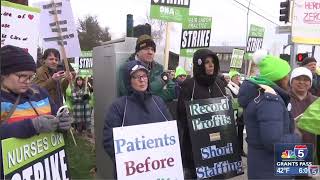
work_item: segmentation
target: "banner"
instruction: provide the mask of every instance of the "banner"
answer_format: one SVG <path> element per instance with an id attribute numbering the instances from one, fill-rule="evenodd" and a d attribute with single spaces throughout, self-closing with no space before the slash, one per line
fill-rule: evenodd
<path id="1" fill-rule="evenodd" d="M 65 143 L 62 134 L 58 133 L 47 133 L 43 134 L 37 135 L 27 139 L 23 139 L 11 138 L 2 140 L 2 155 L 3 161 L 4 179 L 59 179 L 66 180 L 70 179 L 68 167 L 67 160 L 64 148 Z"/>
<path id="2" fill-rule="evenodd" d="M 50 48 L 54 48 L 60 51 L 61 55 L 61 45 L 64 45 L 66 53 L 67 58 L 79 57 L 81 52 L 78 37 L 77 29 L 75 24 L 70 2 L 69 0 L 57 0 L 54 4 L 50 2 L 42 2 L 36 5 L 41 8 L 40 23 L 41 27 L 40 29 L 40 33 L 42 37 L 43 42 L 42 42 L 44 49 Z M 59 36 L 59 26 L 62 32 Z M 54 17 L 57 16 L 57 19 Z M 57 21 L 58 18 L 58 23 Z"/>
<path id="3" fill-rule="evenodd" d="M 190 0 L 172 1 L 155 0 L 151 0 L 150 17 L 152 18 L 161 20 L 169 22 L 176 22 L 181 23 L 185 18 L 189 16 L 189 14 Z"/>
<path id="4" fill-rule="evenodd" d="M 39 22 L 40 24 L 39 17 L 40 9 L 26 6 L 5 1 L 1 1 L 1 47 L 6 45 L 10 45 L 17 46 L 26 50 L 32 56 L 35 61 L 37 61 L 37 50 L 39 30 Z"/>
<path id="5" fill-rule="evenodd" d="M 241 49 L 233 49 L 232 58 L 231 57 L 230 67 L 233 68 L 237 68 L 241 69 L 242 68 L 242 64 L 245 51 Z"/>
<path id="6" fill-rule="evenodd" d="M 114 128 L 113 129 L 114 145 L 117 173 L 117 177 L 119 180 L 128 179 L 169 179 L 184 180 L 180 149 L 179 139 L 176 120 L 163 122 L 146 124 Z"/>
<path id="7" fill-rule="evenodd" d="M 233 109 L 230 98 L 220 97 L 222 98 L 215 98 L 191 101 L 186 105 L 188 116 L 188 124 L 191 141 L 196 174 L 198 179 L 214 178 L 221 179 L 226 179 L 243 174 L 243 167 L 238 143 Z"/>
<path id="8" fill-rule="evenodd" d="M 198 16 L 188 16 L 190 17 L 184 19 L 182 23 L 182 30 L 181 41 L 180 52 L 180 56 L 188 57 L 192 57 L 194 52 L 200 48 L 209 47 L 210 45 L 211 28 L 212 22 L 212 18 L 210 17 Z"/>
<path id="9" fill-rule="evenodd" d="M 306 44 L 310 44 L 319 45 L 320 43 L 320 9 L 319 4 L 320 4 L 319 0 L 294 0 L 293 7 L 292 28 L 292 42 Z"/>
<path id="10" fill-rule="evenodd" d="M 252 53 L 256 51 L 257 50 L 262 48 L 264 33 L 265 29 L 262 27 L 261 27 L 251 24 L 250 27 L 249 35 L 246 48 L 246 52 L 248 53 Z"/>

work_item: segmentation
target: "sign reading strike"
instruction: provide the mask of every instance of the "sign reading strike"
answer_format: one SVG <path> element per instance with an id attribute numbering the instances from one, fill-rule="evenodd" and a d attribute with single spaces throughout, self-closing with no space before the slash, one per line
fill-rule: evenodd
<path id="1" fill-rule="evenodd" d="M 186 106 L 188 114 L 188 124 L 191 141 L 196 174 L 198 179 L 205 179 L 209 178 L 226 179 L 243 174 L 243 167 L 240 155 L 239 156 L 240 149 L 238 148 L 233 109 L 229 98 L 215 98 L 200 100 L 190 101 Z"/>
<path id="2" fill-rule="evenodd" d="M 241 69 L 242 68 L 242 64 L 245 51 L 241 49 L 233 49 L 232 58 L 231 57 L 230 67 L 237 68 Z"/>
<path id="3" fill-rule="evenodd" d="M 113 131 L 115 155 L 117 172 L 117 176 L 119 180 L 126 179 L 172 179 L 183 180 L 183 173 L 178 133 L 176 121 L 168 121 L 166 122 L 154 123 L 139 125 L 114 128 Z"/>
<path id="4" fill-rule="evenodd" d="M 40 21 L 41 29 L 40 33 L 43 41 L 43 45 L 45 49 L 49 48 L 53 48 L 61 50 L 62 44 L 65 48 L 67 58 L 79 57 L 81 52 L 78 37 L 77 28 L 76 28 L 72 12 L 71 5 L 69 0 L 61 0 L 58 2 L 53 3 L 49 2 L 42 2 L 37 4 L 41 9 Z M 59 36 L 59 27 L 61 29 L 61 33 Z"/>
<path id="5" fill-rule="evenodd" d="M 79 69 L 92 69 L 93 64 L 92 51 L 82 51 L 81 53 L 81 57 L 79 57 Z"/>
<path id="6" fill-rule="evenodd" d="M 292 41 L 296 43 L 311 44 L 315 44 L 319 45 L 320 43 L 320 1 L 318 0 L 294 0 L 293 7 L 292 29 Z"/>
<path id="7" fill-rule="evenodd" d="M 180 55 L 186 57 L 192 57 L 194 52 L 198 49 L 201 48 L 205 47 L 209 47 L 210 43 L 211 27 L 212 22 L 212 18 L 210 17 L 196 16 L 188 16 L 190 17 L 184 19 L 182 26 L 181 46 L 180 47 Z"/>
<path id="8" fill-rule="evenodd" d="M 189 14 L 190 0 L 151 0 L 151 4 L 150 15 L 151 18 L 157 19 L 170 22 L 179 22 L 181 23 Z"/>
<path id="9" fill-rule="evenodd" d="M 3 161 L 4 179 L 20 180 L 27 179 L 56 179 L 67 180 L 70 178 L 68 168 L 66 154 L 64 148 L 65 143 L 64 142 L 63 135 L 59 133 L 46 133 L 26 139 L 9 138 L 9 139 L 2 140 L 2 155 Z"/>
<path id="10" fill-rule="evenodd" d="M 39 17 L 40 9 L 26 6 L 5 1 L 1 1 L 1 47 L 5 45 L 11 45 L 20 47 L 24 49 L 37 61 L 37 49 L 39 29 Z"/>
<path id="11" fill-rule="evenodd" d="M 250 27 L 249 35 L 247 44 L 246 48 L 246 52 L 248 53 L 252 53 L 256 51 L 257 50 L 262 48 L 264 33 L 265 29 L 262 27 L 261 27 L 251 24 Z"/>

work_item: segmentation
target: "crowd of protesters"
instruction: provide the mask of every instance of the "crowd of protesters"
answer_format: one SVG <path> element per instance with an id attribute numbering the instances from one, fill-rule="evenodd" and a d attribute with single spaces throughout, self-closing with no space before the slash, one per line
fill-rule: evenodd
<path id="1" fill-rule="evenodd" d="M 223 97 L 231 97 L 236 112 L 237 138 L 241 156 L 248 158 L 248 178 L 253 179 L 258 178 L 271 179 L 278 178 L 274 173 L 274 143 L 313 143 L 316 153 L 319 139 L 319 134 L 298 127 L 299 119 L 304 113 L 320 96 L 320 76 L 317 72 L 316 59 L 312 57 L 305 58 L 300 67 L 292 69 L 287 62 L 262 50 L 257 52 L 253 56 L 253 61 L 259 69 L 259 74 L 242 81 L 239 72 L 231 70 L 226 77 L 221 74 L 219 60 L 217 54 L 208 49 L 198 49 L 193 56 L 193 77 L 188 78 L 188 74 L 182 67 L 178 67 L 173 75 L 165 71 L 162 65 L 155 61 L 156 45 L 152 38 L 148 35 L 142 35 L 137 39 L 135 52 L 119 69 L 120 97 L 113 102 L 106 112 L 103 134 L 103 143 L 105 151 L 115 163 L 112 128 L 167 121 L 177 118 L 183 167 L 185 178 L 197 178 L 193 158 L 188 125 L 186 103 L 193 100 Z M 35 62 L 31 55 L 18 47 L 8 45 L 1 48 L 1 107 L 0 136 L 1 140 L 12 137 L 27 138 L 43 132 L 64 131 L 68 130 L 72 127 L 80 134 L 84 131 L 90 134 L 93 103 L 93 94 L 92 81 L 77 75 L 73 72 L 66 72 L 62 64 L 59 51 L 55 49 L 48 49 L 44 52 L 41 66 L 37 70 Z M 57 116 L 55 111 L 64 104 L 68 105 L 70 112 Z M 172 116 L 166 105 L 175 100 L 176 118 Z M 244 128 L 246 132 L 246 141 L 249 149 L 246 153 L 243 145 Z M 312 119 L 319 121 L 318 115 Z M 116 170 L 113 174 L 116 178 Z M 317 159 L 313 161 L 318 164 Z"/>

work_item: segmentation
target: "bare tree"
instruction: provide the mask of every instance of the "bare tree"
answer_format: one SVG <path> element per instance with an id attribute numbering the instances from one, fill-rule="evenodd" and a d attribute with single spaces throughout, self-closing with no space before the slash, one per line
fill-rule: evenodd
<path id="1" fill-rule="evenodd" d="M 152 32 L 151 33 L 154 40 L 157 45 L 160 45 L 165 36 L 166 25 L 167 23 L 163 21 L 154 19 L 151 18 L 148 12 L 146 14 L 147 19 L 147 23 L 151 25 Z"/>

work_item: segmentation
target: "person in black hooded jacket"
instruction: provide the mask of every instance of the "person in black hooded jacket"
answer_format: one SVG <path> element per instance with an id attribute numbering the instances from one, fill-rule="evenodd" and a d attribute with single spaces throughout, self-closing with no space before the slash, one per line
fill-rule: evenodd
<path id="1" fill-rule="evenodd" d="M 179 133 L 182 138 L 181 147 L 183 166 L 185 170 L 185 178 L 196 178 L 195 167 L 193 162 L 192 149 L 187 122 L 187 114 L 186 110 L 185 101 L 188 101 L 198 99 L 205 99 L 226 96 L 225 88 L 226 84 L 218 77 L 219 69 L 219 59 L 215 53 L 208 49 L 199 49 L 194 53 L 193 60 L 193 71 L 194 77 L 190 79 L 185 80 L 182 84 L 182 88 L 178 100 L 178 105 L 177 109 Z"/>

